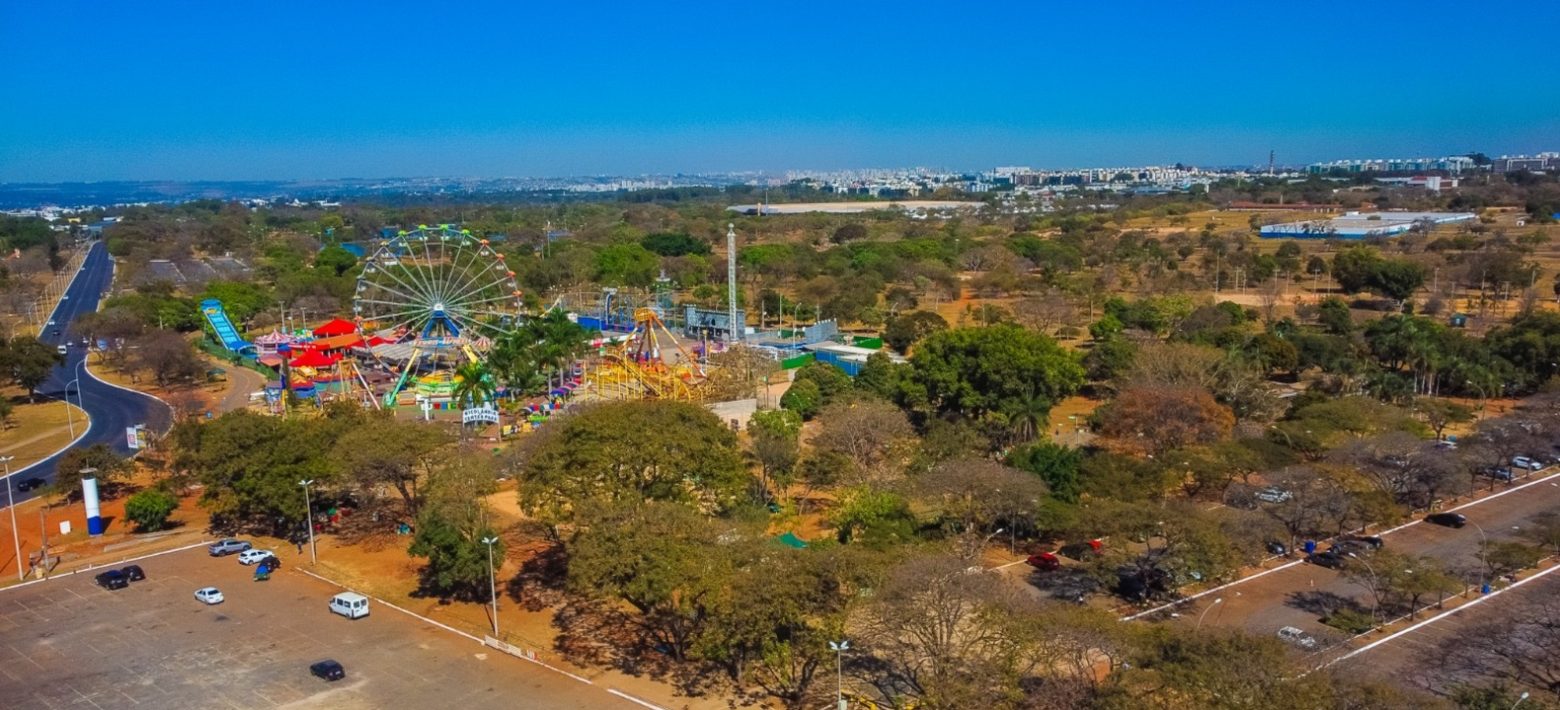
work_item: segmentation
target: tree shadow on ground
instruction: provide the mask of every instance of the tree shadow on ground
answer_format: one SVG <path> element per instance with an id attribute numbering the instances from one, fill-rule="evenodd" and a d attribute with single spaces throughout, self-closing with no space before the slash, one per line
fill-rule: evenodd
<path id="1" fill-rule="evenodd" d="M 1357 612 L 1365 612 L 1369 609 L 1353 598 L 1325 591 L 1290 592 L 1285 601 L 1285 605 L 1290 607 L 1299 609 L 1316 615 L 1320 621 L 1329 617 L 1341 610 L 1346 609 Z"/>

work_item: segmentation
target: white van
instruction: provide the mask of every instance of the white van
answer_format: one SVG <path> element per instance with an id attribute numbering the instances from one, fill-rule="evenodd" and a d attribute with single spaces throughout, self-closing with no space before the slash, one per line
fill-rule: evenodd
<path id="1" fill-rule="evenodd" d="M 336 595 L 330 600 L 329 607 L 331 612 L 342 615 L 350 619 L 355 619 L 369 615 L 369 600 L 365 595 L 349 592 L 344 592 Z"/>

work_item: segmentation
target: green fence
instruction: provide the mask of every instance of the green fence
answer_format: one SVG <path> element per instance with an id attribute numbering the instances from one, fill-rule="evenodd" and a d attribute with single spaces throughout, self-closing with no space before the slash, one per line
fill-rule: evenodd
<path id="1" fill-rule="evenodd" d="M 782 368 L 787 370 L 799 368 L 808 363 L 814 361 L 815 357 L 813 353 L 805 353 L 781 361 Z"/>

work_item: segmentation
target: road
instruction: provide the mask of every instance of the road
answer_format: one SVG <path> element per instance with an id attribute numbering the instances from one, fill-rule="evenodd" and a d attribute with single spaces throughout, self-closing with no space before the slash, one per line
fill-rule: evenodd
<path id="1" fill-rule="evenodd" d="M 131 453 L 125 432 L 127 427 L 143 423 L 157 431 L 164 431 L 171 421 L 171 410 L 167 405 L 150 396 L 108 384 L 95 378 L 85 366 L 86 350 L 80 344 L 80 336 L 72 335 L 69 325 L 79 315 L 95 312 L 102 294 L 108 291 L 113 275 L 113 263 L 101 241 L 92 244 L 80 270 L 51 316 L 54 325 L 46 326 L 40 339 L 52 346 L 72 340 L 65 360 L 38 389 L 40 395 L 60 399 L 68 397 L 76 403 L 79 386 L 79 403 L 92 419 L 88 430 L 72 447 L 84 447 L 99 443 L 109 444 L 119 454 Z M 12 472 L 12 481 L 36 477 L 52 482 L 62 452 L 26 467 Z M 42 491 L 35 490 L 30 492 L 12 491 L 18 502 L 38 496 Z M 6 502 L 0 498 L 0 510 Z"/>
<path id="2" fill-rule="evenodd" d="M 1178 608 L 1177 623 L 1195 623 L 1198 618 L 1210 626 L 1234 626 L 1253 633 L 1271 635 L 1284 626 L 1296 626 L 1320 638 L 1337 638 L 1338 632 L 1322 624 L 1320 607 L 1340 597 L 1357 601 L 1366 608 L 1370 607 L 1369 594 L 1362 586 L 1346 579 L 1338 571 L 1300 562 L 1232 585 Z M 1383 535 L 1387 549 L 1402 553 L 1435 558 L 1449 569 L 1477 582 L 1482 569 L 1478 549 L 1485 535 L 1492 541 L 1517 539 L 1517 528 L 1539 513 L 1560 508 L 1560 473 L 1550 468 L 1532 481 L 1518 484 L 1506 494 L 1486 498 L 1456 510 L 1468 517 L 1469 526 L 1455 529 L 1423 523 L 1413 524 Z"/>

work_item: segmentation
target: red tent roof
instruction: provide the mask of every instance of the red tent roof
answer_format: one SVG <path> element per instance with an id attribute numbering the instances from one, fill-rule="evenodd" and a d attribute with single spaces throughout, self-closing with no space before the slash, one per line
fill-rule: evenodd
<path id="1" fill-rule="evenodd" d="M 324 324 L 313 330 L 313 334 L 317 337 L 328 337 L 344 335 L 357 332 L 357 326 L 353 323 L 349 321 L 341 319 L 335 319 Z"/>
<path id="2" fill-rule="evenodd" d="M 328 367 L 334 364 L 340 358 L 326 355 L 319 351 L 312 351 L 312 350 L 291 361 L 290 365 L 294 367 L 306 367 L 317 368 Z"/>

